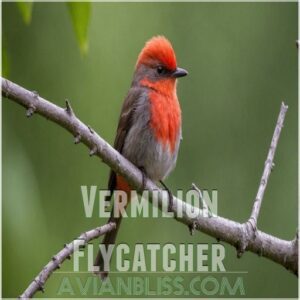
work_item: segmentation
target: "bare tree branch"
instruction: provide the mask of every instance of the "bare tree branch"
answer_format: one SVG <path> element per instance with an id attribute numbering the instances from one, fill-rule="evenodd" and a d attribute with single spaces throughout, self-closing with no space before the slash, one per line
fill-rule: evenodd
<path id="1" fill-rule="evenodd" d="M 255 235 L 257 230 L 257 222 L 263 198 L 268 181 L 271 172 L 275 165 L 273 162 L 277 146 L 287 110 L 289 108 L 283 102 L 281 105 L 280 111 L 268 153 L 267 158 L 265 162 L 264 169 L 257 193 L 249 220 L 246 223 L 242 224 L 241 233 L 241 238 L 237 250 L 238 257 L 241 257 L 245 250 L 251 239 L 255 239 Z"/>
<path id="2" fill-rule="evenodd" d="M 268 181 L 269 177 L 274 166 L 275 166 L 273 162 L 278 142 L 283 125 L 285 117 L 288 107 L 283 103 L 282 102 L 280 112 L 271 143 L 266 161 L 265 162 L 265 166 L 256 197 L 253 207 L 252 212 L 250 217 L 255 223 L 257 226 L 257 222 L 259 214 L 262 201 Z"/>
<path id="3" fill-rule="evenodd" d="M 32 92 L 6 79 L 2 78 L 2 94 L 9 99 L 23 106 L 28 110 L 31 109 L 31 113 L 37 113 L 56 123 L 69 131 L 75 138 L 75 143 L 83 142 L 90 150 L 90 155 L 97 156 L 117 173 L 123 176 L 131 186 L 141 193 L 143 190 L 143 179 L 140 170 L 137 168 L 112 147 L 93 130 L 78 119 L 70 108 L 70 103 L 67 104 L 67 109 L 61 108 L 39 96 L 36 92 Z M 217 216 L 209 218 L 203 216 L 203 210 L 190 205 L 173 196 L 173 211 L 176 217 L 180 211 L 183 215 L 175 219 L 187 225 L 191 228 L 196 229 L 231 245 L 239 249 L 243 235 L 241 235 L 241 229 L 245 225 L 228 219 Z M 294 274 L 298 275 L 298 237 L 291 241 L 283 240 L 258 230 L 257 229 L 255 238 L 249 240 L 244 250 L 252 252 L 269 259 L 283 266 Z M 168 206 L 167 201 L 162 195 L 161 189 L 148 178 L 145 183 L 145 189 L 149 191 L 150 196 L 157 196 L 158 204 L 160 208 Z M 287 107 L 282 105 L 280 114 L 281 118 L 277 123 L 283 124 L 285 112 Z M 191 218 L 189 212 L 193 210 L 197 217 Z M 261 199 L 258 210 L 261 203 Z"/>
<path id="4" fill-rule="evenodd" d="M 35 278 L 19 298 L 22 299 L 26 299 L 30 298 L 38 291 L 44 292 L 44 285 L 47 280 L 55 270 L 60 268 L 60 266 L 66 259 L 70 259 L 72 255 L 78 246 L 77 246 L 81 240 L 83 242 L 79 245 L 85 246 L 92 240 L 97 238 L 115 229 L 116 228 L 115 223 L 107 223 L 105 225 L 86 232 L 82 234 L 76 239 L 69 244 L 65 244 L 63 249 L 61 250 L 55 255 L 52 258 L 48 263 L 42 270 Z"/>

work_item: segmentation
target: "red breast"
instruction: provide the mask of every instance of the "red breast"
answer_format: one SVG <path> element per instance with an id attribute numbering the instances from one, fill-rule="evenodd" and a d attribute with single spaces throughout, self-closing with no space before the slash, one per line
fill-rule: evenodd
<path id="1" fill-rule="evenodd" d="M 166 79 L 155 82 L 152 82 L 146 79 L 141 80 L 141 84 L 150 88 L 149 96 L 150 106 L 150 125 L 158 142 L 162 143 L 162 144 L 167 151 L 168 145 L 171 154 L 174 152 L 176 143 L 179 137 L 179 133 L 181 126 L 181 111 L 178 99 L 176 93 L 176 83 L 175 79 L 171 78 L 172 79 Z"/>

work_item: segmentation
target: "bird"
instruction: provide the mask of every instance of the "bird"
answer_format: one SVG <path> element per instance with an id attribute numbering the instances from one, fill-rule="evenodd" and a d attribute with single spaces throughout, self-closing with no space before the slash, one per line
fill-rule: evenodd
<path id="1" fill-rule="evenodd" d="M 177 95 L 177 78 L 186 76 L 189 73 L 184 69 L 177 66 L 176 56 L 171 42 L 165 36 L 157 35 L 148 40 L 138 56 L 131 85 L 122 107 L 120 115 L 114 144 L 114 148 L 137 167 L 141 170 L 144 180 L 145 176 L 155 182 L 160 182 L 164 187 L 170 193 L 163 181 L 175 167 L 182 135 L 182 124 L 181 109 Z M 122 190 L 129 194 L 132 189 L 123 177 L 110 170 L 108 185 L 108 189 L 112 193 L 116 190 Z M 115 244 L 118 231 L 121 224 L 122 216 L 114 217 L 112 208 L 111 216 L 108 222 L 114 222 L 116 225 L 116 229 L 107 233 L 102 240 L 102 244 L 106 246 Z M 100 249 L 93 265 L 100 267 L 99 271 L 95 271 L 104 281 L 108 275 L 108 271 L 104 270 L 104 260 Z"/>

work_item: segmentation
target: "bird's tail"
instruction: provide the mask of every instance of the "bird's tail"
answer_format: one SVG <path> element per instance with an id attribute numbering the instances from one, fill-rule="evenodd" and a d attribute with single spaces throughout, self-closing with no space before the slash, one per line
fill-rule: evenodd
<path id="1" fill-rule="evenodd" d="M 122 216 L 121 214 L 118 218 L 111 216 L 108 222 L 108 223 L 113 222 L 116 224 L 116 229 L 105 234 L 102 243 L 105 247 L 107 252 L 107 250 L 110 244 L 111 245 L 115 244 L 116 239 L 119 228 L 121 224 Z M 108 271 L 104 270 L 105 263 L 104 258 L 101 251 L 99 250 L 95 260 L 94 265 L 99 267 L 99 271 L 95 271 L 95 275 L 96 274 L 100 276 L 102 280 L 105 280 L 108 276 Z M 109 266 L 110 262 L 108 262 Z"/>
<path id="2" fill-rule="evenodd" d="M 122 177 L 117 175 L 116 178 L 116 184 L 115 182 L 117 189 L 115 190 L 120 190 L 125 192 L 127 195 L 127 202 L 124 208 L 122 206 L 117 209 L 119 213 L 117 217 L 115 215 L 114 217 L 115 211 L 115 210 L 113 206 L 111 213 L 110 218 L 107 223 L 113 222 L 117 225 L 116 226 L 115 230 L 106 233 L 102 241 L 102 245 L 104 245 L 107 253 L 109 245 L 114 245 L 116 241 L 116 238 L 121 224 L 122 218 L 122 210 L 126 208 L 130 200 L 130 197 L 129 197 L 131 189 L 129 185 Z M 104 258 L 100 250 L 99 248 L 99 250 L 95 260 L 94 265 L 99 267 L 99 271 L 95 271 L 94 273 L 100 276 L 102 280 L 105 280 L 108 276 L 108 271 L 104 270 L 105 264 Z M 107 262 L 108 265 L 110 265 L 110 262 Z M 118 206 L 119 205 L 115 203 L 115 205 L 117 205 Z"/>

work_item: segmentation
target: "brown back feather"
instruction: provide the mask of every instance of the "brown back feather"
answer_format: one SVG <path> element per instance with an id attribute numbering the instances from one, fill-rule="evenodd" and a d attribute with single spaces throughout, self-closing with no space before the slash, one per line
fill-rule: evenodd
<path id="1" fill-rule="evenodd" d="M 137 100 L 138 100 L 142 93 L 142 89 L 137 87 L 131 87 L 123 103 L 121 111 L 115 139 L 114 143 L 114 147 L 118 152 L 122 154 L 123 147 L 128 133 L 132 125 L 133 116 L 135 112 Z M 112 194 L 116 187 L 116 173 L 111 169 L 108 182 L 108 188 Z"/>

